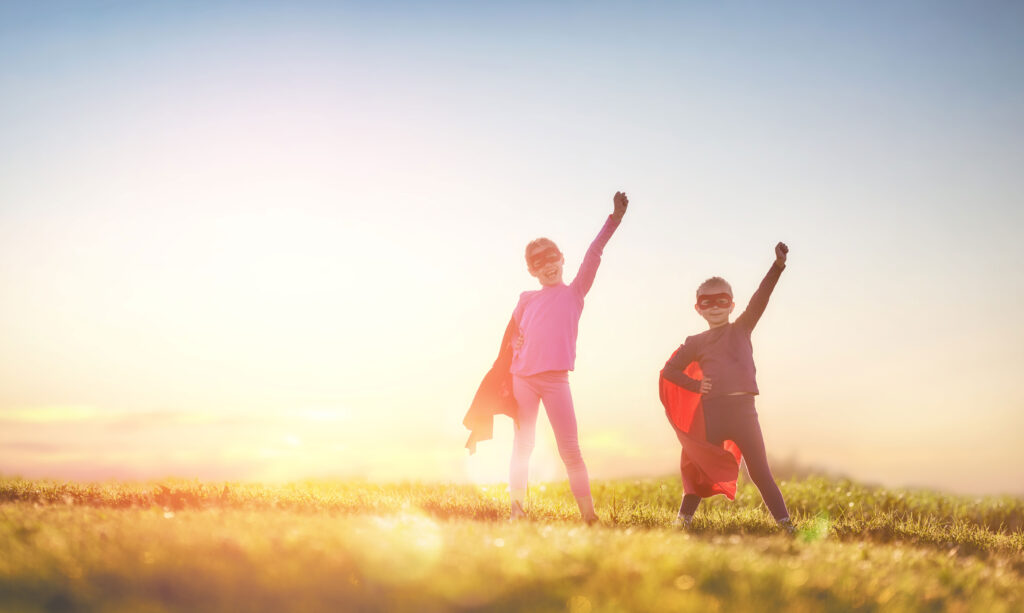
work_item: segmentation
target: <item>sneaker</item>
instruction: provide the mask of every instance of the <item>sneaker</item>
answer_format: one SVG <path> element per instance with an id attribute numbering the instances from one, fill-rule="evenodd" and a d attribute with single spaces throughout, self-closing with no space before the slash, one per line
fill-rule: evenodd
<path id="1" fill-rule="evenodd" d="M 795 536 L 796 532 L 795 525 L 791 521 L 789 517 L 787 517 L 777 521 L 778 526 L 784 530 L 787 536 Z"/>
<path id="2" fill-rule="evenodd" d="M 691 516 L 678 515 L 674 523 L 674 524 L 677 529 L 681 531 L 690 531 L 692 528 L 693 517 Z"/>
<path id="3" fill-rule="evenodd" d="M 521 520 L 526 520 L 528 516 L 527 515 L 521 503 L 517 501 L 512 501 L 511 506 L 510 521 L 514 522 Z"/>

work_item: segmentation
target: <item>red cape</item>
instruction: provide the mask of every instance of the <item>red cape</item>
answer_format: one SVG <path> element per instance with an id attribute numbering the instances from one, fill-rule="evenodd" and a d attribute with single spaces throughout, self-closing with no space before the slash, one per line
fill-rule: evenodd
<path id="1" fill-rule="evenodd" d="M 517 420 L 518 407 L 512 392 L 512 377 L 510 369 L 513 357 L 512 339 L 518 335 L 518 328 L 514 319 L 510 319 L 503 337 L 497 358 L 483 379 L 463 420 L 463 425 L 471 431 L 466 446 L 471 454 L 475 453 L 477 442 L 484 440 L 490 440 L 493 436 L 493 419 L 495 415 L 502 414 L 507 415 Z"/>
<path id="2" fill-rule="evenodd" d="M 660 377 L 659 382 L 660 397 L 665 409 L 667 418 L 674 429 L 682 447 L 680 464 L 684 493 L 708 497 L 721 493 L 731 500 L 735 498 L 741 451 L 733 441 L 726 440 L 719 446 L 707 441 L 701 395 L 690 391 Z M 692 362 L 684 371 L 686 375 L 699 380 L 703 375 L 697 362 Z"/>

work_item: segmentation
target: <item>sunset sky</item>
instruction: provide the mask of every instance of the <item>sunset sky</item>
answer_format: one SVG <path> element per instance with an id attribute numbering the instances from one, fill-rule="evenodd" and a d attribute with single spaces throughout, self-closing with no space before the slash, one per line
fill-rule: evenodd
<path id="1" fill-rule="evenodd" d="M 730 280 L 741 309 L 770 264 L 777 240 L 790 245 L 789 264 L 753 337 L 761 395 L 757 402 L 769 454 L 874 483 L 973 493 L 1024 493 L 1024 172 L 1024 5 L 1011 2 L 675 3 L 157 2 L 3 2 L 0 18 L 0 474 L 81 479 L 182 477 L 257 480 L 345 477 L 493 482 L 505 480 L 513 435 L 510 420 L 498 421 L 495 438 L 467 457 L 462 416 L 491 361 L 520 291 L 540 287 L 526 271 L 522 249 L 533 237 L 550 236 L 565 251 L 568 282 L 622 189 L 629 194 L 630 210 L 608 246 L 581 321 L 573 388 L 583 453 L 593 478 L 677 473 L 679 448 L 658 400 L 657 372 L 683 339 L 706 326 L 692 308 L 695 286 L 713 274 Z M 541 417 L 532 480 L 565 479 L 546 418 Z"/>

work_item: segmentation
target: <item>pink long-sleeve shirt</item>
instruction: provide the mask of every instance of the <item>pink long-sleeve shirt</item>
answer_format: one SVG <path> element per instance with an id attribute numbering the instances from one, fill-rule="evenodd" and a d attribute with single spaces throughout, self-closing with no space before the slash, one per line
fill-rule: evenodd
<path id="1" fill-rule="evenodd" d="M 562 283 L 537 290 L 523 292 L 513 313 L 513 317 L 523 338 L 523 345 L 514 351 L 511 371 L 513 375 L 526 376 L 548 371 L 566 371 L 574 369 L 579 320 L 584 306 L 584 299 L 593 284 L 604 247 L 618 226 L 619 221 L 610 216 L 588 249 L 575 278 L 569 285 Z"/>

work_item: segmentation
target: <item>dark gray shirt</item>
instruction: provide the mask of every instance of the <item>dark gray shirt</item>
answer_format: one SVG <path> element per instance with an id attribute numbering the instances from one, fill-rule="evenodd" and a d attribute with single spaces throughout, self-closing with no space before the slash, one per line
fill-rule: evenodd
<path id="1" fill-rule="evenodd" d="M 664 378 L 692 392 L 700 393 L 700 382 L 684 374 L 684 370 L 691 362 L 698 362 L 705 378 L 710 378 L 713 387 L 706 397 L 722 396 L 738 392 L 758 394 L 751 338 L 751 333 L 767 305 L 768 300 L 784 268 L 773 264 L 743 312 L 735 321 L 687 338 L 677 351 L 667 362 L 661 373 Z"/>

